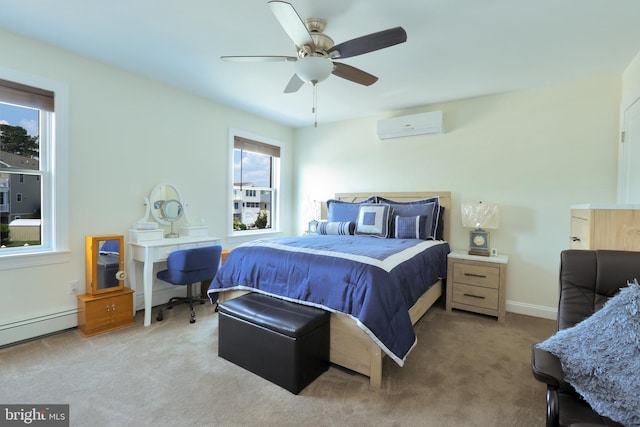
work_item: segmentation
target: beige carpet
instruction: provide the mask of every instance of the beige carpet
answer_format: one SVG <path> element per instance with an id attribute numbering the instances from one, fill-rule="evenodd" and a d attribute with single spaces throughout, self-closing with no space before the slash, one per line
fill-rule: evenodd
<path id="1" fill-rule="evenodd" d="M 533 379 L 530 368 L 530 346 L 553 334 L 556 322 L 508 313 L 504 325 L 492 318 L 458 311 L 448 315 L 440 305 L 433 307 L 417 325 L 418 343 L 402 368 L 385 358 L 382 390 L 369 389 L 368 378 L 333 367 L 296 396 L 252 374 L 217 356 L 217 314 L 209 304 L 197 307 L 197 323 L 190 325 L 184 305 L 166 313 L 164 321 L 143 328 L 141 312 L 136 317 L 136 326 L 84 340 L 73 330 L 0 350 L 0 403 L 23 403 L 70 404 L 70 420 L 72 426 L 338 426 L 539 426 L 544 425 L 545 387 Z"/>

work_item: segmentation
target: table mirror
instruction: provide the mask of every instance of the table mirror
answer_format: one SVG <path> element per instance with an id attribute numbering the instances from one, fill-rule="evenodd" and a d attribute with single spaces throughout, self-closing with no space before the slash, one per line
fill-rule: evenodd
<path id="1" fill-rule="evenodd" d="M 185 211 L 181 196 L 178 190 L 175 186 L 167 184 L 158 184 L 152 191 L 149 204 L 151 213 L 154 219 L 159 223 L 165 225 L 170 225 L 170 232 L 164 236 L 167 238 L 176 238 L 180 235 L 174 231 L 174 223 L 180 220 L 184 215 Z"/>
<path id="2" fill-rule="evenodd" d="M 86 236 L 85 240 L 86 258 L 86 293 L 93 296 L 105 293 L 124 289 L 124 281 L 126 274 L 124 271 L 124 236 L 120 235 L 103 235 L 99 236 Z"/>

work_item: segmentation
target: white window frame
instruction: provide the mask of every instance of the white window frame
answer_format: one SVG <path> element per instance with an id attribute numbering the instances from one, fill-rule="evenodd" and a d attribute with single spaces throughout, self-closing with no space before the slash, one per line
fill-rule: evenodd
<path id="1" fill-rule="evenodd" d="M 7 68 L 0 67 L 0 79 L 11 81 L 25 85 L 44 89 L 54 93 L 54 114 L 41 114 L 40 157 L 42 184 L 42 200 L 41 215 L 43 228 L 41 245 L 26 247 L 0 249 L 0 270 L 68 262 L 70 258 L 69 247 L 69 195 L 68 176 L 69 164 L 68 160 L 69 110 L 69 86 L 65 83 Z M 46 120 L 49 115 L 54 120 Z"/>
<path id="2" fill-rule="evenodd" d="M 280 205 L 281 175 L 283 151 L 283 144 L 279 141 L 231 128 L 229 130 L 229 159 L 228 163 L 229 167 L 228 198 L 228 215 L 226 225 L 228 232 L 227 237 L 232 241 L 241 238 L 271 235 L 276 234 L 281 232 L 280 223 Z M 234 191 L 233 187 L 234 181 L 234 160 L 235 138 L 236 136 L 271 145 L 276 146 L 280 148 L 280 156 L 276 170 L 272 170 L 273 178 L 273 208 L 271 228 L 267 229 L 261 229 L 237 231 L 233 230 Z"/>

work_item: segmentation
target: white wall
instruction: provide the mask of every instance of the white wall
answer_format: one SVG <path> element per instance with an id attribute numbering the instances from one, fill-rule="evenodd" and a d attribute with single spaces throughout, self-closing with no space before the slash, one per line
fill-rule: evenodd
<path id="1" fill-rule="evenodd" d="M 499 203 L 501 216 L 501 228 L 492 232 L 492 246 L 510 257 L 507 281 L 507 310 L 554 319 L 557 301 L 559 253 L 569 247 L 569 205 L 587 202 L 616 202 L 617 139 L 621 86 L 620 75 L 607 77 L 538 90 L 477 98 L 400 112 L 396 115 L 443 109 L 447 130 L 445 134 L 380 141 L 375 134 L 378 116 L 331 124 L 297 130 L 295 135 L 297 176 L 295 192 L 298 201 L 330 198 L 334 192 L 365 191 L 409 191 L 428 190 L 451 191 L 453 200 L 451 245 L 455 250 L 468 248 L 468 230 L 461 227 L 460 202 L 484 200 Z M 299 214 L 298 229 L 303 230 L 306 218 Z"/>
<path id="2" fill-rule="evenodd" d="M 640 183 L 634 178 L 637 174 L 633 169 L 635 162 L 631 159 L 636 159 L 638 156 L 637 142 L 630 144 L 634 139 L 637 141 L 637 135 L 635 138 L 627 138 L 626 143 L 619 141 L 618 160 L 618 186 L 617 199 L 619 203 L 628 203 L 635 200 L 629 200 L 629 195 L 639 193 L 637 190 Z M 622 76 L 622 99 L 620 109 L 620 129 L 625 129 L 625 120 L 626 110 L 640 98 L 640 51 L 627 67 Z"/>
<path id="3" fill-rule="evenodd" d="M 30 40 L 0 30 L 0 66 L 68 83 L 70 95 L 70 262 L 38 267 L 0 270 L 0 333 L 29 324 L 34 319 L 49 319 L 76 309 L 76 298 L 66 293 L 69 280 L 84 282 L 84 235 L 123 233 L 145 212 L 142 200 L 158 182 L 175 183 L 184 194 L 193 217 L 204 217 L 211 234 L 226 240 L 228 129 L 233 128 L 282 141 L 290 154 L 283 157 L 282 223 L 286 233 L 297 233 L 306 227 L 300 214 L 294 227 L 290 208 L 309 198 L 325 199 L 340 191 L 375 191 L 448 190 L 453 193 L 452 247 L 466 248 L 468 232 L 460 226 L 459 207 L 460 201 L 490 200 L 501 204 L 502 228 L 492 233 L 493 245 L 510 257 L 507 294 L 508 310 L 552 317 L 556 310 L 558 253 L 568 245 L 569 206 L 574 203 L 615 201 L 618 118 L 621 88 L 620 75 L 546 89 L 466 100 L 405 111 L 397 114 L 444 109 L 449 130 L 443 135 L 379 142 L 375 132 L 377 116 L 298 130 L 297 131 Z M 637 65 L 625 74 L 625 87 L 639 88 Z"/>
<path id="4" fill-rule="evenodd" d="M 162 182 L 173 183 L 182 191 L 192 217 L 204 217 L 211 235 L 221 237 L 225 243 L 229 205 L 228 128 L 234 128 L 283 142 L 285 148 L 283 158 L 282 223 L 286 232 L 291 220 L 293 131 L 289 128 L 206 100 L 66 52 L 5 32 L 0 32 L 0 66 L 67 83 L 70 96 L 69 157 L 70 225 L 69 235 L 71 262 L 37 267 L 0 270 L 0 331 L 19 326 L 35 318 L 47 318 L 76 309 L 76 298 L 67 293 L 68 282 L 77 279 L 84 288 L 84 236 L 99 234 L 124 234 L 144 213 L 143 197 L 148 196 L 156 184 Z"/>
<path id="5" fill-rule="evenodd" d="M 638 53 L 623 73 L 622 78 L 623 85 L 622 88 L 622 99 L 621 106 L 623 111 L 639 98 L 640 98 L 640 51 Z"/>

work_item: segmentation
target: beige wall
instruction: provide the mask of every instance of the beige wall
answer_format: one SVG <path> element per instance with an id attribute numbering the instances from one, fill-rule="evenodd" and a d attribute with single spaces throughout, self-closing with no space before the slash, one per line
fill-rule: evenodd
<path id="1" fill-rule="evenodd" d="M 69 87 L 69 163 L 70 225 L 69 235 L 71 262 L 28 268 L 0 270 L 0 328 L 38 317 L 54 316 L 76 308 L 76 299 L 67 292 L 69 281 L 78 279 L 84 288 L 84 235 L 125 233 L 144 213 L 143 197 L 149 195 L 155 185 L 161 182 L 174 183 L 182 192 L 192 218 L 204 217 L 212 236 L 226 237 L 229 179 L 228 128 L 233 128 L 281 141 L 289 153 L 283 159 L 282 223 L 286 229 L 291 220 L 293 130 L 289 128 L 206 100 L 63 51 L 0 31 L 0 67 L 15 70 L 67 83 Z"/>
<path id="2" fill-rule="evenodd" d="M 557 301 L 557 280 L 560 251 L 568 247 L 570 204 L 589 202 L 614 202 L 616 195 L 617 136 L 621 86 L 621 76 L 610 76 L 597 79 L 537 90 L 471 99 L 400 112 L 396 115 L 442 109 L 447 129 L 445 134 L 379 141 L 376 134 L 377 116 L 332 124 L 320 124 L 317 129 L 307 128 L 296 131 L 297 198 L 301 201 L 307 199 L 326 199 L 338 191 L 388 191 L 447 190 L 452 192 L 453 201 L 451 246 L 455 249 L 467 248 L 468 230 L 461 227 L 460 202 L 488 201 L 500 204 L 501 228 L 492 232 L 492 246 L 510 257 L 507 285 L 507 310 L 547 317 L 554 317 Z M 298 229 L 304 229 L 305 218 L 299 218 Z"/>

